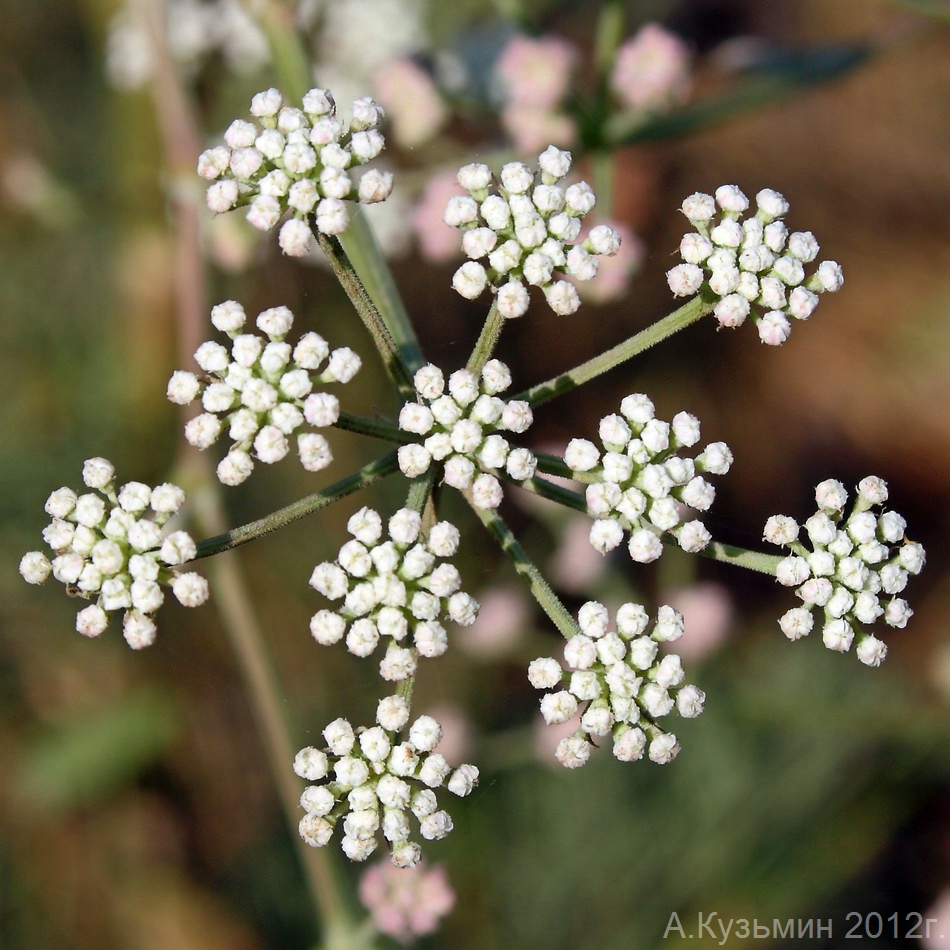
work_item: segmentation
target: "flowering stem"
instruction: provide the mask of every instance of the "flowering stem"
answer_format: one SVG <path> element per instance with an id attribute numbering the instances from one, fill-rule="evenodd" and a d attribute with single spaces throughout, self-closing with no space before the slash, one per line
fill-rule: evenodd
<path id="1" fill-rule="evenodd" d="M 585 498 L 576 492 L 543 479 L 534 477 L 518 484 L 527 490 L 564 506 L 587 514 L 588 510 Z"/>
<path id="2" fill-rule="evenodd" d="M 333 271 L 371 336 L 383 360 L 387 372 L 404 397 L 412 398 L 415 393 L 411 373 L 405 363 L 389 330 L 355 270 L 340 242 L 335 236 L 328 236 L 313 228 L 315 235 L 330 264 Z"/>
<path id="3" fill-rule="evenodd" d="M 349 228 L 340 236 L 340 242 L 370 298 L 375 302 L 381 318 L 395 343 L 400 357 L 412 374 L 425 363 L 418 339 L 388 266 L 363 215 L 358 213 L 352 217 Z"/>
<path id="4" fill-rule="evenodd" d="M 195 560 L 210 556 L 231 549 L 274 531 L 317 511 L 398 470 L 397 453 L 390 454 L 365 466 L 355 473 L 324 490 L 305 497 L 260 519 L 198 543 Z"/>
<path id="5" fill-rule="evenodd" d="M 532 406 L 536 406 L 587 382 L 609 371 L 701 318 L 712 310 L 717 297 L 702 292 L 677 310 L 645 329 L 601 354 L 561 374 L 535 386 L 515 397 L 529 402 Z"/>
<path id="6" fill-rule="evenodd" d="M 473 510 L 512 562 L 518 574 L 526 580 L 534 597 L 551 620 L 567 640 L 580 632 L 575 621 L 550 586 L 537 566 L 533 563 L 508 527 L 495 510 L 480 508 L 474 505 L 469 492 L 465 492 L 465 496 Z"/>
<path id="7" fill-rule="evenodd" d="M 392 423 L 379 419 L 372 419 L 341 412 L 334 427 L 344 430 L 397 443 L 407 443 L 415 440 L 412 435 L 400 429 Z"/>
<path id="8" fill-rule="evenodd" d="M 703 556 L 721 562 L 735 565 L 758 572 L 775 576 L 778 563 L 783 559 L 783 555 L 771 555 L 713 541 L 703 550 L 699 553 Z"/>
<path id="9" fill-rule="evenodd" d="M 505 318 L 500 312 L 497 305 L 497 298 L 493 298 L 492 304 L 478 339 L 467 363 L 467 369 L 477 375 L 492 355 L 505 323 Z"/>

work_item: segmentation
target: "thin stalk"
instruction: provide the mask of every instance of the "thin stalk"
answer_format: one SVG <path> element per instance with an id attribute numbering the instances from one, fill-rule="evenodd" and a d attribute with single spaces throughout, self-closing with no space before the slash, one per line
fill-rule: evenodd
<path id="1" fill-rule="evenodd" d="M 784 556 L 763 553 L 713 541 L 703 551 L 699 552 L 702 556 L 724 563 L 730 564 L 758 572 L 775 576 L 777 566 Z"/>
<path id="2" fill-rule="evenodd" d="M 529 402 L 532 406 L 536 406 L 604 374 L 698 320 L 711 311 L 717 298 L 700 294 L 693 298 L 677 310 L 645 329 L 601 354 L 561 374 L 535 386 L 515 397 Z"/>
<path id="3" fill-rule="evenodd" d="M 390 454 L 365 466 L 352 475 L 319 492 L 311 494 L 260 519 L 198 542 L 196 560 L 232 549 L 274 531 L 315 512 L 398 470 L 397 453 Z"/>
<path id="4" fill-rule="evenodd" d="M 582 495 L 541 478 L 535 477 L 516 484 L 539 496 L 555 502 L 565 507 L 587 514 L 588 510 L 586 500 Z"/>
<path id="5" fill-rule="evenodd" d="M 506 320 L 497 307 L 497 298 L 493 298 L 492 304 L 483 326 L 479 337 L 468 360 L 467 369 L 474 373 L 479 373 L 494 351 Z"/>
<path id="6" fill-rule="evenodd" d="M 622 0 L 608 0 L 602 7 L 598 19 L 595 42 L 594 63 L 598 83 L 604 85 L 613 66 L 617 50 L 623 37 L 624 29 L 624 6 Z"/>
<path id="7" fill-rule="evenodd" d="M 405 398 L 414 398 L 415 392 L 411 373 L 400 353 L 389 329 L 382 319 L 380 312 L 371 299 L 338 238 L 322 234 L 314 226 L 313 231 L 330 264 L 331 268 L 371 336 L 376 347 L 382 358 L 386 371 Z"/>
<path id="8" fill-rule="evenodd" d="M 413 326 L 388 265 L 363 214 L 357 212 L 352 218 L 349 227 L 340 237 L 340 241 L 369 295 L 378 307 L 381 317 L 396 344 L 400 357 L 412 373 L 426 363 Z"/>
<path id="9" fill-rule="evenodd" d="M 413 436 L 392 423 L 381 419 L 372 419 L 341 412 L 334 426 L 336 428 L 392 442 L 403 443 L 415 441 Z"/>
<path id="10" fill-rule="evenodd" d="M 529 557 L 508 527 L 495 510 L 483 509 L 474 505 L 470 493 L 466 492 L 465 496 L 473 510 L 512 562 L 518 574 L 526 580 L 533 595 L 547 615 L 567 640 L 580 632 L 575 621 L 550 586 L 539 569 Z"/>

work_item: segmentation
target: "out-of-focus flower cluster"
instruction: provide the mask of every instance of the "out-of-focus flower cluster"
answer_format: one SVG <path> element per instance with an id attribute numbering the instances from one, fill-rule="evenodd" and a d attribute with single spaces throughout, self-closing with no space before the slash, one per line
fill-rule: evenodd
<path id="1" fill-rule="evenodd" d="M 584 282 L 597 275 L 598 255 L 614 256 L 619 250 L 620 236 L 616 230 L 603 224 L 592 229 L 586 240 L 578 241 L 584 216 L 594 207 L 596 199 L 589 183 L 579 182 L 563 187 L 557 183 L 571 171 L 571 154 L 550 145 L 539 157 L 538 173 L 518 161 L 504 165 L 497 183 L 487 165 L 476 163 L 461 168 L 456 179 L 469 195 L 451 197 L 445 211 L 444 222 L 463 231 L 463 250 L 470 259 L 456 271 L 452 287 L 465 298 L 475 299 L 489 286 L 496 295 L 497 308 L 507 319 L 522 316 L 529 306 L 528 285 L 541 288 L 552 311 L 563 315 L 575 312 L 581 303 L 576 288 L 568 279 L 555 279 L 558 272 Z"/>
<path id="2" fill-rule="evenodd" d="M 80 494 L 67 486 L 56 490 L 47 499 L 45 509 L 52 519 L 42 536 L 54 554 L 52 561 L 41 551 L 28 552 L 20 561 L 20 574 L 31 584 L 42 584 L 50 574 L 65 585 L 70 594 L 94 602 L 77 613 L 76 630 L 87 637 L 97 637 L 107 629 L 110 612 L 123 610 L 123 635 L 134 650 L 148 646 L 155 640 L 156 626 L 152 617 L 164 601 L 163 585 L 171 588 L 178 601 L 189 608 L 204 603 L 208 596 L 207 580 L 195 573 L 180 573 L 173 568 L 195 558 L 196 544 L 189 534 L 179 529 L 164 536 L 163 527 L 185 502 L 185 492 L 169 482 L 153 488 L 139 482 L 130 482 L 116 488 L 114 466 L 104 458 L 94 458 L 84 461 L 83 482 L 94 491 Z"/>
<path id="3" fill-rule="evenodd" d="M 431 716 L 420 716 L 408 727 L 407 738 L 399 742 L 398 735 L 409 723 L 409 706 L 405 699 L 395 694 L 379 701 L 375 726 L 355 730 L 346 719 L 335 719 L 322 731 L 327 744 L 325 751 L 307 746 L 296 755 L 293 771 L 312 784 L 304 790 L 300 802 L 306 813 L 298 825 L 302 839 L 311 846 L 322 847 L 329 842 L 338 823 L 342 825 L 341 847 L 349 859 L 362 862 L 376 850 L 380 832 L 389 845 L 393 864 L 404 869 L 416 866 L 422 857 L 421 846 L 411 839 L 410 814 L 415 817 L 422 838 L 435 841 L 446 836 L 454 827 L 449 813 L 439 808 L 435 790 L 443 786 L 459 797 L 467 796 L 477 784 L 479 773 L 475 766 L 464 764 L 453 770 L 442 754 L 434 751 L 442 736 L 442 727 Z"/>
<path id="4" fill-rule="evenodd" d="M 526 448 L 512 448 L 501 432 L 524 433 L 533 422 L 533 414 L 527 402 L 516 400 L 505 401 L 498 396 L 511 385 L 510 370 L 501 360 L 488 360 L 479 375 L 464 368 L 450 374 L 447 389 L 443 372 L 430 363 L 417 371 L 413 379 L 419 401 L 404 404 L 400 413 L 399 428 L 426 438 L 400 447 L 398 454 L 400 468 L 410 479 L 424 474 L 435 461 L 442 466 L 444 482 L 459 490 L 470 490 L 474 504 L 482 509 L 496 508 L 502 500 L 502 489 L 498 478 L 492 472 L 503 468 L 512 479 L 522 481 L 535 475 L 537 460 Z"/>
<path id="5" fill-rule="evenodd" d="M 283 306 L 261 312 L 255 322 L 264 335 L 242 332 L 247 318 L 243 307 L 233 300 L 215 306 L 211 313 L 212 324 L 231 339 L 231 349 L 212 341 L 203 343 L 194 354 L 202 374 L 176 370 L 169 382 L 166 395 L 173 402 L 184 406 L 200 396 L 205 411 L 185 424 L 185 438 L 198 449 L 207 449 L 226 431 L 233 444 L 216 469 L 219 481 L 230 486 L 241 484 L 253 471 L 255 458 L 269 465 L 287 456 L 290 447 L 288 438 L 307 424 L 320 429 L 334 424 L 339 416 L 339 400 L 332 394 L 313 391 L 315 384 L 350 382 L 362 364 L 356 352 L 345 347 L 331 351 L 325 340 L 316 332 L 305 333 L 293 348 L 285 339 L 293 324 L 293 313 Z M 298 456 L 307 471 L 320 471 L 332 462 L 332 452 L 324 435 L 307 431 L 297 436 Z"/>
<path id="6" fill-rule="evenodd" d="M 339 610 L 319 610 L 311 619 L 310 629 L 318 643 L 330 645 L 344 638 L 348 651 L 363 658 L 373 653 L 383 637 L 388 643 L 379 668 L 382 679 L 399 682 L 415 674 L 418 656 L 437 657 L 447 649 L 447 633 L 439 618 L 448 618 L 464 626 L 474 622 L 479 606 L 470 595 L 462 591 L 460 574 L 454 566 L 441 560 L 455 555 L 459 542 L 458 528 L 446 521 L 439 522 L 423 533 L 420 513 L 408 508 L 401 509 L 388 520 L 389 540 L 382 541 L 383 521 L 377 512 L 364 506 L 349 519 L 347 529 L 353 538 L 342 546 L 335 561 L 315 566 L 309 584 L 329 600 L 344 602 Z"/>
<path id="7" fill-rule="evenodd" d="M 875 668 L 885 659 L 887 648 L 883 641 L 860 628 L 882 619 L 889 627 L 904 628 L 913 612 L 905 600 L 896 596 L 904 590 L 910 576 L 920 573 L 926 560 L 923 546 L 905 538 L 906 520 L 894 511 L 881 510 L 888 497 L 887 485 L 882 478 L 869 475 L 858 484 L 855 500 L 847 516 L 848 493 L 842 483 L 830 478 L 817 486 L 815 495 L 819 510 L 801 525 L 785 514 L 770 517 L 765 525 L 764 540 L 790 549 L 792 553 L 778 564 L 776 576 L 781 584 L 795 588 L 804 605 L 786 612 L 778 623 L 788 639 L 797 640 L 809 634 L 814 627 L 816 608 L 822 613 L 822 639 L 828 649 L 845 652 L 857 639 L 856 653 L 862 662 Z M 799 538 L 801 527 L 805 530 L 811 549 Z"/>
<path id="8" fill-rule="evenodd" d="M 710 443 L 696 458 L 682 457 L 678 451 L 696 444 L 700 437 L 700 420 L 686 412 L 679 412 L 670 424 L 656 418 L 653 402 L 645 394 L 633 394 L 622 399 L 619 414 L 609 414 L 600 421 L 599 432 L 604 454 L 589 440 L 577 438 L 569 442 L 563 459 L 577 478 L 588 483 L 586 491 L 587 510 L 596 518 L 590 530 L 590 543 L 603 554 L 619 546 L 625 533 L 629 533 L 628 549 L 632 560 L 646 564 L 657 559 L 662 552 L 661 533 L 674 535 L 683 550 L 694 553 L 703 550 L 710 542 L 709 532 L 699 520 L 683 521 L 681 505 L 700 511 L 709 509 L 716 492 L 702 474 L 724 475 L 732 464 L 732 454 L 725 442 Z"/>
<path id="9" fill-rule="evenodd" d="M 248 205 L 247 221 L 264 232 L 274 229 L 288 211 L 291 215 L 280 228 L 279 244 L 287 255 L 304 256 L 311 247 L 313 236 L 308 217 L 319 232 L 329 235 L 341 234 L 350 223 L 346 200 L 369 204 L 385 200 L 392 190 L 393 174 L 375 169 L 364 171 L 356 184 L 348 171 L 374 160 L 386 144 L 379 128 L 384 110 L 368 96 L 354 101 L 348 123 L 337 117 L 335 102 L 329 90 L 314 87 L 303 96 L 302 109 L 285 105 L 278 90 L 271 88 L 252 97 L 251 112 L 259 123 L 236 119 L 224 134 L 225 144 L 204 151 L 198 161 L 198 174 L 211 183 L 206 194 L 210 210 L 220 213 Z"/>
<path id="10" fill-rule="evenodd" d="M 239 0 L 168 0 L 158 12 L 164 22 L 168 53 L 186 73 L 192 74 L 218 55 L 229 68 L 240 74 L 248 74 L 262 68 L 270 59 L 266 36 Z M 106 64 L 109 79 L 121 90 L 141 89 L 155 73 L 155 55 L 147 24 L 136 4 L 128 3 L 118 9 L 108 25 Z"/>
<path id="11" fill-rule="evenodd" d="M 452 911 L 456 902 L 456 895 L 442 866 L 429 867 L 424 860 L 411 869 L 397 868 L 391 862 L 382 861 L 367 868 L 360 880 L 358 891 L 360 900 L 369 912 L 378 931 L 407 944 L 436 931 L 444 917 Z"/>
<path id="12" fill-rule="evenodd" d="M 840 266 L 834 261 L 822 261 L 806 279 L 805 266 L 815 261 L 820 248 L 812 232 L 789 232 L 782 218 L 788 210 L 788 201 L 775 190 L 763 189 L 756 196 L 757 211 L 752 217 L 741 218 L 751 204 L 745 194 L 733 184 L 719 187 L 714 197 L 700 192 L 690 195 L 680 208 L 696 230 L 683 236 L 679 252 L 685 263 L 675 266 L 667 274 L 668 283 L 675 296 L 691 296 L 705 287 L 719 298 L 713 312 L 722 327 L 739 327 L 749 316 L 755 323 L 763 344 L 782 345 L 791 333 L 790 317 L 806 321 L 817 305 L 819 293 L 838 291 L 844 282 Z"/>
<path id="13" fill-rule="evenodd" d="M 615 615 L 615 631 L 609 630 L 610 616 L 606 606 L 593 600 L 582 606 L 577 616 L 581 632 L 571 637 L 564 647 L 565 667 L 552 657 L 537 658 L 528 666 L 528 679 L 536 689 L 549 690 L 540 701 L 542 716 L 549 725 L 568 722 L 583 707 L 578 730 L 559 742 L 555 754 L 558 761 L 567 768 L 583 767 L 599 740 L 612 735 L 614 756 L 623 761 L 636 761 L 646 752 L 651 761 L 663 764 L 673 761 L 680 749 L 676 736 L 663 730 L 656 721 L 675 710 L 683 718 L 694 718 L 702 712 L 706 694 L 696 687 L 684 684 L 684 672 L 679 656 L 659 653 L 658 645 L 678 639 L 684 631 L 682 616 L 670 606 L 662 606 L 649 634 L 650 618 L 641 604 L 623 603 Z"/>

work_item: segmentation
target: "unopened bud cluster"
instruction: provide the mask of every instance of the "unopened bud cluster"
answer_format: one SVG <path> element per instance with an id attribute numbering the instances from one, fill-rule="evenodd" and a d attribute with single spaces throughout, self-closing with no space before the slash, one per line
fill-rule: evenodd
<path id="1" fill-rule="evenodd" d="M 202 374 L 176 370 L 168 383 L 167 398 L 184 406 L 200 396 L 204 412 L 185 424 L 185 438 L 198 449 L 207 449 L 225 432 L 233 443 L 217 469 L 217 477 L 226 485 L 238 485 L 248 478 L 254 468 L 254 458 L 269 465 L 285 457 L 290 449 L 289 437 L 306 425 L 320 429 L 334 424 L 339 416 L 339 400 L 332 394 L 312 391 L 317 384 L 350 382 L 362 364 L 357 353 L 346 347 L 331 351 L 326 341 L 316 332 L 305 333 L 293 348 L 285 339 L 293 324 L 293 314 L 284 306 L 260 312 L 255 323 L 264 335 L 243 332 L 246 316 L 242 305 L 230 300 L 212 308 L 211 323 L 231 339 L 230 351 L 219 342 L 204 342 L 194 354 Z M 331 463 L 333 454 L 324 435 L 305 431 L 297 436 L 297 450 L 302 466 L 309 471 L 319 471 Z"/>
<path id="2" fill-rule="evenodd" d="M 661 533 L 673 535 L 683 550 L 694 553 L 703 550 L 712 538 L 700 520 L 683 521 L 682 505 L 702 512 L 710 508 L 716 492 L 702 474 L 724 475 L 732 464 L 732 453 L 724 442 L 711 443 L 695 458 L 681 456 L 678 450 L 695 445 L 700 437 L 700 421 L 689 413 L 679 412 L 669 424 L 656 418 L 653 402 L 644 394 L 631 394 L 622 400 L 619 414 L 611 414 L 600 420 L 599 431 L 603 454 L 592 441 L 578 438 L 569 442 L 563 459 L 577 478 L 588 483 L 585 496 L 589 512 L 595 519 L 590 531 L 590 543 L 603 554 L 615 549 L 629 533 L 628 550 L 633 561 L 649 564 L 662 554 Z"/>
<path id="3" fill-rule="evenodd" d="M 702 712 L 706 695 L 695 686 L 684 684 L 684 671 L 678 655 L 659 652 L 659 644 L 677 640 L 684 631 L 682 615 L 670 606 L 662 606 L 653 626 L 645 609 L 639 604 L 625 603 L 616 611 L 615 630 L 609 630 L 610 614 L 603 604 L 593 601 L 584 604 L 577 615 L 581 632 L 571 637 L 564 648 L 565 667 L 552 657 L 538 658 L 528 666 L 528 679 L 535 688 L 549 690 L 540 701 L 542 716 L 548 724 L 566 723 L 581 710 L 579 729 L 559 742 L 554 756 L 564 767 L 577 768 L 587 763 L 592 748 L 611 735 L 614 756 L 623 761 L 638 761 L 645 752 L 652 761 L 662 764 L 672 761 L 681 749 L 675 735 L 664 731 L 656 722 L 674 711 L 684 718 L 694 718 Z"/>
<path id="4" fill-rule="evenodd" d="M 102 458 L 91 458 L 83 464 L 83 482 L 94 491 L 78 494 L 68 486 L 55 490 L 46 501 L 45 509 L 52 519 L 42 534 L 54 555 L 51 561 L 42 551 L 28 552 L 20 561 L 20 572 L 28 583 L 41 584 L 51 575 L 64 584 L 71 595 L 95 602 L 78 612 L 75 629 L 87 637 L 97 637 L 107 629 L 110 612 L 123 610 L 123 634 L 130 647 L 138 650 L 153 643 L 157 631 L 152 616 L 164 602 L 163 586 L 170 587 L 181 604 L 191 607 L 204 603 L 208 596 L 207 580 L 195 573 L 178 573 L 173 568 L 195 558 L 196 542 L 181 529 L 163 536 L 163 527 L 185 502 L 184 490 L 167 482 L 154 488 L 139 482 L 129 482 L 117 488 L 113 464 Z"/>
<path id="5" fill-rule="evenodd" d="M 464 297 L 475 300 L 488 286 L 496 293 L 498 310 L 506 319 L 522 316 L 530 305 L 527 285 L 541 288 L 553 312 L 564 315 L 577 311 L 581 301 L 572 282 L 555 277 L 560 273 L 579 281 L 591 280 L 598 272 L 598 255 L 615 256 L 621 239 L 616 230 L 604 224 L 593 228 L 585 240 L 579 241 L 583 218 L 593 208 L 596 200 L 590 185 L 581 181 L 565 187 L 558 184 L 571 169 L 571 153 L 550 146 L 540 155 L 538 172 L 517 161 L 503 166 L 498 183 L 485 164 L 470 164 L 460 169 L 456 180 L 470 194 L 451 198 L 444 214 L 445 223 L 463 230 L 463 250 L 470 259 L 454 274 L 453 288 Z"/>
<path id="6" fill-rule="evenodd" d="M 458 490 L 470 490 L 473 503 L 481 509 L 497 508 L 502 499 L 501 483 L 493 472 L 503 469 L 510 478 L 520 482 L 534 476 L 537 463 L 535 456 L 526 448 L 512 448 L 501 432 L 524 433 L 534 419 L 529 403 L 519 400 L 505 401 L 498 395 L 511 385 L 509 368 L 499 360 L 489 360 L 478 374 L 462 368 L 449 376 L 447 387 L 443 372 L 430 363 L 416 371 L 414 382 L 418 400 L 404 404 L 399 416 L 399 429 L 424 437 L 423 441 L 406 444 L 398 450 L 399 467 L 411 479 L 424 474 L 434 462 L 442 466 L 445 482 Z"/>
<path id="7" fill-rule="evenodd" d="M 783 195 L 768 188 L 755 195 L 757 209 L 753 217 L 741 218 L 751 204 L 745 194 L 733 184 L 719 187 L 714 197 L 700 192 L 690 195 L 680 208 L 696 230 L 682 237 L 679 252 L 685 263 L 675 266 L 666 275 L 674 296 L 692 296 L 705 285 L 718 299 L 713 312 L 722 327 L 739 327 L 749 316 L 756 323 L 761 341 L 772 346 L 784 343 L 791 331 L 790 317 L 805 321 L 815 309 L 820 292 L 836 292 L 843 284 L 842 268 L 834 261 L 820 262 L 806 279 L 805 267 L 816 259 L 820 248 L 812 232 L 789 232 L 782 219 L 789 207 Z"/>
<path id="8" fill-rule="evenodd" d="M 804 606 L 791 609 L 778 621 L 786 637 L 794 641 L 809 634 L 814 627 L 816 608 L 822 617 L 822 639 L 828 649 L 845 652 L 857 641 L 856 652 L 861 662 L 876 668 L 883 660 L 888 649 L 880 639 L 860 629 L 881 620 L 890 627 L 904 628 L 913 613 L 906 601 L 896 595 L 904 590 L 910 575 L 917 575 L 925 564 L 925 552 L 921 544 L 906 540 L 906 520 L 894 511 L 881 510 L 888 497 L 886 482 L 872 475 L 859 482 L 855 500 L 847 516 L 848 492 L 838 480 L 829 479 L 816 486 L 817 512 L 800 526 L 790 516 L 778 515 L 768 518 L 763 539 L 790 549 L 793 553 L 777 564 L 776 578 L 786 586 L 794 587 Z M 803 526 L 811 549 L 798 537 Z"/>
<path id="9" fill-rule="evenodd" d="M 354 101 L 348 123 L 337 117 L 335 101 L 328 90 L 314 87 L 303 96 L 302 109 L 284 104 L 281 94 L 273 87 L 252 97 L 251 112 L 258 123 L 235 119 L 224 135 L 225 144 L 204 151 L 198 161 L 198 174 L 212 183 L 206 192 L 209 209 L 219 213 L 247 205 L 247 220 L 262 231 L 272 230 L 289 211 L 291 215 L 279 229 L 279 244 L 287 255 L 302 256 L 308 252 L 313 239 L 308 217 L 320 233 L 334 236 L 343 232 L 350 222 L 346 200 L 367 204 L 385 200 L 392 191 L 393 175 L 373 169 L 364 172 L 355 184 L 349 172 L 377 158 L 385 144 L 379 128 L 384 110 L 368 96 Z"/>
<path id="10" fill-rule="evenodd" d="M 337 611 L 320 610 L 311 618 L 310 631 L 320 644 L 331 645 L 345 638 L 346 648 L 356 656 L 369 657 L 383 638 L 388 643 L 379 669 L 382 679 L 401 682 L 415 673 L 418 656 L 437 657 L 447 649 L 447 633 L 439 618 L 448 618 L 463 626 L 475 622 L 479 604 L 461 589 L 459 570 L 442 560 L 456 554 L 459 542 L 459 530 L 446 520 L 437 523 L 424 533 L 420 513 L 405 507 L 389 518 L 388 540 L 382 541 L 383 521 L 377 512 L 364 506 L 349 519 L 347 529 L 353 538 L 342 546 L 336 560 L 315 566 L 309 584 L 329 600 L 344 602 Z"/>
<path id="11" fill-rule="evenodd" d="M 443 735 L 441 725 L 430 716 L 420 716 L 408 727 L 407 738 L 400 742 L 398 736 L 409 721 L 409 706 L 404 698 L 394 694 L 379 701 L 375 726 L 355 729 L 342 717 L 330 723 L 322 732 L 328 746 L 323 751 L 310 746 L 301 750 L 294 760 L 294 771 L 312 784 L 304 790 L 300 802 L 306 813 L 299 823 L 300 836 L 312 847 L 323 847 L 329 842 L 338 824 L 342 827 L 341 849 L 353 861 L 364 861 L 377 849 L 380 833 L 387 842 L 394 865 L 404 868 L 414 867 L 421 859 L 421 846 L 411 839 L 411 814 L 423 839 L 438 841 L 454 829 L 450 814 L 439 807 L 435 790 L 443 786 L 459 797 L 467 796 L 478 783 L 478 768 L 465 764 L 453 770 L 442 755 L 434 750 Z"/>

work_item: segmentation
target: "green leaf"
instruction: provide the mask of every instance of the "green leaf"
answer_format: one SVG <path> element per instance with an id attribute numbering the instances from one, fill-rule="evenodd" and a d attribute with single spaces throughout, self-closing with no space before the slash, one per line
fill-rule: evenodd
<path id="1" fill-rule="evenodd" d="M 59 811 L 100 801 L 132 781 L 165 753 L 174 740 L 178 730 L 178 715 L 174 704 L 166 697 L 150 690 L 137 693 L 48 729 L 27 743 L 22 752 L 22 761 L 15 780 L 15 794 L 37 810 Z"/>
<path id="2" fill-rule="evenodd" d="M 640 142 L 682 137 L 722 123 L 746 112 L 770 105 L 846 75 L 864 63 L 873 53 L 872 47 L 866 44 L 851 44 L 815 48 L 773 55 L 766 64 L 748 72 L 736 87 L 722 93 L 689 105 L 671 114 L 645 120 L 636 114 L 617 114 L 608 119 L 604 132 L 605 147 L 613 147 Z"/>

